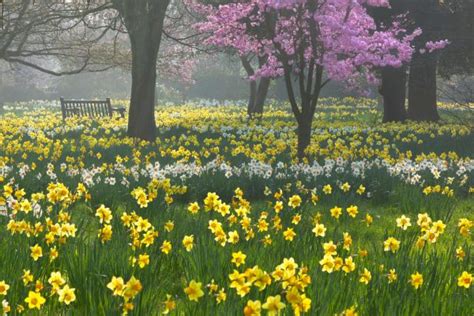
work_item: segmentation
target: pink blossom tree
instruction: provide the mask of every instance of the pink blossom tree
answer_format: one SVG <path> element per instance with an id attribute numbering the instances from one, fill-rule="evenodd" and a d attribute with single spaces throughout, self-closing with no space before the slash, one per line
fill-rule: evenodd
<path id="1" fill-rule="evenodd" d="M 373 84 L 378 83 L 374 72 L 381 67 L 400 67 L 411 59 L 414 51 L 411 43 L 421 30 L 410 33 L 398 22 L 383 27 L 377 24 L 367 11 L 368 7 L 379 7 L 388 6 L 388 0 L 239 0 L 235 2 L 220 6 L 208 14 L 206 20 L 195 25 L 199 30 L 212 34 L 206 39 L 206 44 L 234 48 L 242 55 L 255 54 L 267 60 L 250 79 L 265 77 L 269 78 L 284 77 L 290 105 L 297 122 L 297 156 L 302 161 L 308 154 L 306 150 L 310 144 L 313 119 L 321 90 L 331 80 L 341 81 L 354 88 L 363 80 Z"/>
<path id="2" fill-rule="evenodd" d="M 228 54 L 233 56 L 237 53 L 243 68 L 248 78 L 252 78 L 252 80 L 248 80 L 249 84 L 249 98 L 247 106 L 247 114 L 249 119 L 256 118 L 261 118 L 263 113 L 264 107 L 271 81 L 271 77 L 255 77 L 255 69 L 266 63 L 266 56 L 260 56 L 251 51 L 246 54 L 240 52 L 228 45 L 212 45 L 216 48 Z M 187 5 L 199 20 L 204 21 L 208 18 L 207 17 L 216 13 L 220 5 L 230 4 L 235 0 L 186 0 Z M 258 30 L 250 30 L 250 26 L 246 32 L 252 32 Z M 204 28 L 204 34 L 210 34 Z M 266 31 L 260 28 L 258 31 Z M 227 26 L 231 28 L 233 26 L 229 25 Z M 202 25 L 198 23 L 197 26 Z"/>

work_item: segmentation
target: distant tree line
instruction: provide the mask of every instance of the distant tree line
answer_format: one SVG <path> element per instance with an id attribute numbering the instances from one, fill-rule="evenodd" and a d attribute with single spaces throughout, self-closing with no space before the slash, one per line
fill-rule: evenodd
<path id="1" fill-rule="evenodd" d="M 440 74 L 445 79 L 460 73 L 472 74 L 474 70 L 474 1 L 470 0 L 394 0 L 390 1 L 391 8 L 378 8 L 372 12 L 376 19 L 385 23 L 389 23 L 396 17 L 402 14 L 408 13 L 408 20 L 411 24 L 410 27 L 421 27 L 423 32 L 414 43 L 417 49 L 410 63 L 398 68 L 388 67 L 381 70 L 382 83 L 380 89 L 384 102 L 384 122 L 411 120 L 420 121 L 436 121 L 440 118 L 437 109 L 437 79 Z M 450 44 L 441 51 L 431 54 L 426 53 L 425 42 L 434 41 L 447 38 Z M 405 106 L 408 97 L 408 107 Z"/>
<path id="2" fill-rule="evenodd" d="M 79 0 L 69 1 L 11 0 L 2 2 L 2 27 L 0 31 L 0 59 L 7 63 L 23 65 L 56 76 L 75 74 L 83 72 L 100 72 L 115 68 L 130 71 L 131 84 L 128 135 L 147 140 L 154 140 L 156 134 L 155 115 L 157 72 L 158 68 L 163 81 L 174 75 L 188 78 L 194 67 L 190 60 L 203 53 L 226 53 L 239 60 L 248 80 L 248 117 L 261 115 L 270 88 L 283 85 L 285 91 L 299 125 L 302 146 L 299 151 L 300 157 L 309 142 L 312 119 L 318 99 L 331 79 L 338 78 L 360 88 L 366 86 L 354 77 L 357 73 L 372 81 L 374 75 L 380 78 L 379 91 L 383 98 L 384 110 L 383 122 L 411 120 L 422 121 L 436 121 L 440 118 L 437 109 L 437 80 L 439 76 L 446 78 L 462 73 L 473 74 L 474 1 L 467 0 L 389 0 L 390 7 L 359 0 L 351 2 L 334 0 L 322 2 L 307 0 L 262 1 L 220 0 L 187 1 L 175 0 L 107 0 L 97 1 Z M 237 10 L 217 13 L 232 14 L 239 17 L 229 25 L 225 17 L 216 28 L 250 41 L 246 49 L 240 43 L 217 45 L 208 41 L 214 31 L 198 27 L 210 14 L 229 4 Z M 398 38 L 391 38 L 386 42 L 396 46 L 391 49 L 381 46 L 379 52 L 348 45 L 342 38 L 352 36 L 354 41 L 378 41 L 377 36 L 358 24 L 368 22 L 371 17 L 380 28 L 378 33 L 390 37 L 387 27 L 397 21 L 404 21 Z M 421 27 L 422 34 L 413 38 L 412 44 L 415 48 L 410 59 L 395 45 L 405 45 L 406 36 Z M 332 38 L 338 41 L 336 46 L 329 42 L 325 27 L 335 27 Z M 445 39 L 451 43 L 442 50 L 431 49 Z M 331 15 L 336 20 L 340 20 L 339 27 L 324 20 Z M 360 34 L 356 37 L 351 33 L 349 20 Z M 293 40 L 294 47 L 283 47 Z M 254 6 L 252 11 L 239 10 Z M 261 7 L 266 7 L 267 12 L 259 12 Z M 332 10 L 328 3 L 341 10 Z M 292 24 L 295 31 L 285 28 Z M 277 76 L 283 79 L 272 83 Z M 341 67 L 341 61 L 346 62 L 346 67 Z"/>

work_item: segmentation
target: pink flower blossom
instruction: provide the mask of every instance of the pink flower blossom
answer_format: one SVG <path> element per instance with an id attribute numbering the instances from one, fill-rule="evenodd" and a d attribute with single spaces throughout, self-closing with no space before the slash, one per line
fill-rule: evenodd
<path id="1" fill-rule="evenodd" d="M 443 49 L 444 48 L 451 43 L 450 42 L 450 41 L 446 39 L 443 40 L 433 41 L 431 41 L 427 42 L 425 46 L 429 53 L 431 53 L 437 50 Z"/>
<path id="2" fill-rule="evenodd" d="M 383 28 L 377 25 L 374 20 L 367 12 L 366 6 L 389 7 L 388 0 L 328 0 L 317 2 L 313 0 L 240 0 L 216 7 L 199 5 L 198 11 L 206 12 L 204 21 L 194 26 L 199 30 L 210 34 L 205 44 L 234 48 L 242 55 L 252 53 L 266 58 L 267 62 L 257 70 L 252 79 L 260 77 L 279 77 L 289 68 L 296 74 L 304 70 L 307 65 L 317 64 L 322 66 L 328 78 L 346 83 L 352 87 L 362 76 L 370 83 L 377 83 L 374 72 L 377 68 L 386 66 L 399 67 L 410 60 L 414 52 L 411 42 L 422 32 L 418 29 L 411 33 L 404 29 L 398 21 L 388 27 Z"/>

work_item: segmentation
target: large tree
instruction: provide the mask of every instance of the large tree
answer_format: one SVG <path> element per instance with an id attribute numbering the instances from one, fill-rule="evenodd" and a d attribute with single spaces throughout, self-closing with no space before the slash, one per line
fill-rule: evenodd
<path id="1" fill-rule="evenodd" d="M 449 81 L 453 76 L 455 82 L 449 82 L 449 93 L 448 100 L 453 98 L 473 102 L 472 93 L 474 89 L 471 78 L 474 74 L 474 1 L 470 0 L 446 0 L 445 4 L 448 10 L 445 34 L 451 43 L 443 52 L 439 61 L 439 74 L 445 81 Z M 441 96 L 445 96 L 445 89 L 442 89 Z M 459 81 L 459 87 L 456 87 L 456 81 Z"/>
<path id="2" fill-rule="evenodd" d="M 474 1 L 470 0 L 445 0 L 444 2 L 447 11 L 446 20 L 447 27 L 445 28 L 444 35 L 451 43 L 444 51 L 439 62 L 439 72 L 442 77 L 447 78 L 453 75 L 472 75 L 474 71 Z"/>
<path id="3" fill-rule="evenodd" d="M 76 73 L 83 71 L 98 71 L 121 65 L 115 62 L 115 53 L 119 51 L 116 44 L 121 34 L 127 33 L 130 42 L 132 82 L 128 129 L 129 136 L 151 141 L 155 139 L 156 131 L 154 112 L 157 58 L 163 35 L 172 37 L 172 32 L 165 33 L 165 18 L 171 19 L 172 26 L 181 21 L 180 16 L 169 12 L 170 0 L 143 0 L 57 1 L 13 0 L 5 4 L 2 21 L 3 27 L 0 31 L 0 58 L 8 62 L 22 64 L 53 75 L 62 75 Z M 49 62 L 55 58 L 63 68 L 58 70 L 45 64 L 45 60 Z M 174 38 L 181 43 L 186 42 L 181 38 Z M 73 68 L 63 69 L 69 65 Z M 101 54 L 101 50 L 107 51 Z"/>
<path id="4" fill-rule="evenodd" d="M 406 101 L 407 72 L 408 68 L 406 64 L 401 67 L 385 67 L 380 70 L 380 79 L 381 83 L 379 88 L 379 92 L 383 98 L 383 122 L 401 122 L 407 120 Z M 407 2 L 412 0 L 389 0 L 389 7 L 373 7 L 369 8 L 369 12 L 374 18 L 378 25 L 390 25 L 399 18 L 400 15 L 407 13 Z M 411 23 L 407 19 L 403 19 L 405 24 Z M 410 27 L 410 25 L 404 25 L 406 27 Z"/>
<path id="5" fill-rule="evenodd" d="M 112 11 L 110 3 L 104 2 L 70 2 L 22 0 L 2 1 L 1 8 L 2 12 L 0 34 L 0 59 L 10 63 L 21 64 L 52 75 L 59 75 L 74 74 L 83 71 L 99 71 L 110 68 L 109 64 L 104 65 L 102 59 L 96 58 L 91 53 L 97 45 L 112 31 L 116 31 L 117 20 Z M 57 67 L 60 62 L 62 67 Z M 104 23 L 98 21 L 108 21 Z"/>
<path id="6" fill-rule="evenodd" d="M 130 41 L 132 58 L 132 81 L 130 105 L 128 125 L 128 134 L 129 136 L 151 141 L 154 140 L 156 134 L 155 111 L 154 112 L 155 100 L 156 70 L 157 57 L 161 42 L 163 31 L 164 21 L 170 0 L 112 0 L 113 6 L 119 13 L 122 18 L 127 30 Z"/>
<path id="7" fill-rule="evenodd" d="M 390 7 L 370 9 L 371 15 L 379 22 L 385 24 L 393 23 L 401 15 L 406 16 L 403 20 L 406 28 L 413 31 L 422 30 L 414 42 L 415 51 L 410 63 L 399 68 L 388 67 L 381 70 L 381 87 L 379 91 L 383 97 L 384 109 L 383 122 L 402 121 L 406 119 L 434 121 L 438 120 L 436 87 L 437 83 L 437 65 L 440 54 L 439 49 L 445 47 L 448 41 L 439 39 L 444 37 L 449 24 L 446 7 L 440 0 L 389 0 Z M 408 96 L 408 112 L 406 108 L 406 100 Z"/>
<path id="8" fill-rule="evenodd" d="M 415 44 L 417 48 L 410 64 L 409 80 L 408 85 L 408 118 L 417 121 L 435 121 L 439 120 L 439 115 L 437 109 L 437 74 L 439 54 L 438 49 L 444 47 L 447 42 L 441 41 L 437 41 L 445 35 L 447 16 L 447 12 L 443 2 L 439 0 L 418 0 L 407 3 L 411 18 L 415 24 L 423 30 L 422 34 L 416 39 Z M 435 45 L 439 42 L 440 46 Z"/>
<path id="9" fill-rule="evenodd" d="M 270 77 L 256 77 L 256 69 L 262 67 L 266 62 L 266 57 L 250 52 L 245 53 L 225 45 L 225 49 L 221 49 L 221 51 L 232 56 L 238 54 L 242 66 L 246 73 L 249 84 L 249 97 L 247 107 L 247 113 L 249 118 L 260 117 L 263 113 L 264 107 L 271 81 Z M 209 16 L 213 16 L 217 14 L 221 6 L 237 2 L 232 0 L 210 0 L 192 1 L 192 0 L 187 3 L 194 13 L 198 20 L 205 21 Z M 271 32 L 271 29 L 263 28 L 257 25 L 252 25 L 249 21 L 245 19 L 238 21 L 227 21 L 227 23 L 221 25 L 221 32 L 238 34 L 241 30 L 242 24 L 245 24 L 248 32 L 259 33 Z M 196 23 L 197 29 L 204 32 L 204 34 L 209 33 L 208 29 L 202 28 L 203 23 Z M 223 47 L 223 45 L 218 44 L 214 47 Z M 245 3 L 245 0 L 239 2 Z"/>
<path id="10" fill-rule="evenodd" d="M 457 109 L 462 109 L 462 112 L 454 111 L 448 112 L 458 121 L 472 128 L 474 127 L 474 110 L 471 105 L 474 103 L 474 36 L 474 1 L 470 0 L 446 0 L 445 3 L 448 11 L 447 20 L 446 37 L 450 40 L 451 44 L 443 51 L 439 61 L 439 69 L 438 73 L 443 80 L 438 89 L 439 96 L 444 100 L 456 105 Z"/>
<path id="11" fill-rule="evenodd" d="M 113 37 L 109 39 L 108 34 L 118 32 L 115 28 L 117 20 L 114 16 L 109 3 L 88 3 L 28 0 L 10 0 L 1 2 L 0 7 L 1 12 L 0 21 L 0 60 L 11 65 L 18 65 L 56 76 L 74 74 L 86 71 L 94 72 L 107 70 L 113 66 L 107 60 L 106 64 L 100 54 L 94 54 L 98 44 L 108 39 L 113 47 Z M 4 98 L 0 94 L 0 104 L 4 102 Z M 108 21 L 108 23 L 96 23 L 99 21 Z"/>
<path id="12" fill-rule="evenodd" d="M 407 119 L 406 102 L 407 69 L 406 65 L 397 68 L 393 67 L 385 67 L 380 70 L 381 84 L 379 88 L 379 92 L 383 98 L 383 116 L 382 123 L 393 122 L 402 122 Z"/>
<path id="13" fill-rule="evenodd" d="M 410 44 L 415 35 L 409 34 L 398 25 L 390 25 L 383 29 L 378 28 L 373 18 L 368 15 L 365 5 L 387 6 L 389 2 L 382 0 L 369 0 L 347 1 L 341 0 L 311 1 L 289 0 L 283 1 L 251 0 L 244 2 L 237 2 L 220 6 L 218 11 L 208 17 L 207 21 L 198 25 L 201 30 L 214 34 L 206 42 L 210 44 L 232 47 L 238 50 L 242 55 L 250 53 L 266 58 L 266 63 L 256 71 L 255 77 L 284 77 L 290 104 L 298 125 L 297 134 L 298 143 L 297 154 L 300 160 L 307 156 L 306 150 L 310 143 L 313 118 L 321 90 L 330 79 L 342 81 L 354 87 L 361 77 L 372 83 L 376 81 L 373 72 L 375 68 L 391 66 L 398 67 L 410 60 L 413 50 Z M 299 90 L 300 97 L 296 96 L 295 89 Z M 263 28 L 266 32 L 254 32 Z"/>

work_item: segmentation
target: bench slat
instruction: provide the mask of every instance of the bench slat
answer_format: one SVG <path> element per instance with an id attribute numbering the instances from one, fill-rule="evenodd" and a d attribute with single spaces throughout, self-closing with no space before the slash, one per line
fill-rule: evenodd
<path id="1" fill-rule="evenodd" d="M 69 117 L 78 116 L 87 116 L 91 118 L 98 117 L 112 117 L 114 110 L 111 105 L 110 97 L 105 100 L 65 100 L 61 97 L 60 99 L 61 103 L 61 109 L 63 120 Z M 115 109 L 123 118 L 124 116 L 124 108 Z"/>
<path id="2" fill-rule="evenodd" d="M 88 115 L 89 117 L 93 117 L 93 113 L 91 108 L 90 107 L 90 103 L 87 103 L 85 104 L 88 111 Z"/>

